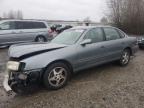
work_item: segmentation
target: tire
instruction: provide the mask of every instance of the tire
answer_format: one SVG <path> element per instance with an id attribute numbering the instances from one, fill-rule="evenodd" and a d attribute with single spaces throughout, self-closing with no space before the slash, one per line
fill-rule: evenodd
<path id="1" fill-rule="evenodd" d="M 130 52 L 130 50 L 129 49 L 125 49 L 122 53 L 120 60 L 119 59 L 119 64 L 122 66 L 127 66 L 130 60 L 130 55 L 131 57 Z"/>
<path id="2" fill-rule="evenodd" d="M 144 47 L 140 46 L 139 45 L 139 49 L 144 49 Z"/>
<path id="3" fill-rule="evenodd" d="M 38 42 L 46 42 L 46 38 L 43 36 L 39 36 L 37 37 L 36 37 L 35 41 Z"/>
<path id="4" fill-rule="evenodd" d="M 56 90 L 64 87 L 67 83 L 70 78 L 70 72 L 71 74 L 70 70 L 66 64 L 59 62 L 57 63 L 55 63 L 49 66 L 46 70 L 43 77 L 43 81 L 46 88 L 50 90 Z"/>

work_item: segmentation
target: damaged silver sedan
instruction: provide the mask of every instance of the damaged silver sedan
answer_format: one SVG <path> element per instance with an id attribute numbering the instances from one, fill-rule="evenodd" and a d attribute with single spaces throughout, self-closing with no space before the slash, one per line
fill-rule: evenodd
<path id="1" fill-rule="evenodd" d="M 54 39 L 49 43 L 42 43 L 24 44 L 20 44 L 11 46 L 9 50 L 9 60 L 7 64 L 6 77 L 5 75 L 4 86 L 7 91 L 12 90 L 17 93 L 23 93 L 31 88 L 35 85 L 43 83 L 46 88 L 54 90 L 59 89 L 65 86 L 70 78 L 71 74 L 75 73 L 81 70 L 102 64 L 114 61 L 118 61 L 121 66 L 126 66 L 130 60 L 130 56 L 133 56 L 136 51 L 137 47 L 137 43 L 136 38 L 132 37 L 128 37 L 125 33 L 118 29 L 113 27 L 101 26 L 95 27 L 76 27 L 65 31 L 60 34 Z"/>

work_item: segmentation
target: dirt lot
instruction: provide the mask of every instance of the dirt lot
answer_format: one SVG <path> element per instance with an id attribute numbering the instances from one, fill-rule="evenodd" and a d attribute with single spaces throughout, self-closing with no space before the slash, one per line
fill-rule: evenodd
<path id="1" fill-rule="evenodd" d="M 3 76 L 4 70 L 4 65 L 6 62 L 8 58 L 7 57 L 7 49 L 1 49 L 0 52 L 0 108 L 8 108 L 6 107 L 15 108 L 68 108 L 144 108 L 144 51 L 139 51 L 136 55 L 136 57 L 131 60 L 130 64 L 126 67 L 119 67 L 119 66 L 112 63 L 90 69 L 80 72 L 72 78 L 72 79 L 66 87 L 60 90 L 54 91 L 48 91 L 42 88 L 35 93 L 25 96 L 20 96 L 13 93 L 11 94 L 13 95 L 7 95 L 4 91 L 2 85 Z"/>

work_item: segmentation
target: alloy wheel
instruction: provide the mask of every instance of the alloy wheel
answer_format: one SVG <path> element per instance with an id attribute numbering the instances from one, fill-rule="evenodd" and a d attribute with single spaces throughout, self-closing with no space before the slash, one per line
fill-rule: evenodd
<path id="1" fill-rule="evenodd" d="M 56 67 L 49 73 L 48 80 L 51 86 L 58 87 L 64 84 L 66 79 L 67 73 L 67 71 L 62 67 Z"/>
<path id="2" fill-rule="evenodd" d="M 128 50 L 127 50 L 123 52 L 121 60 L 121 63 L 124 65 L 128 64 L 130 58 L 130 54 Z"/>
<path id="3" fill-rule="evenodd" d="M 45 42 L 45 39 L 42 37 L 38 37 L 37 40 L 37 42 Z"/>

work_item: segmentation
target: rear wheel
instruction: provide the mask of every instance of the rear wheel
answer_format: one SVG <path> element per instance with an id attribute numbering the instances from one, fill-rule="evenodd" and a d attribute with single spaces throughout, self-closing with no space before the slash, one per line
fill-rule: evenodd
<path id="1" fill-rule="evenodd" d="M 129 49 L 125 49 L 122 53 L 121 57 L 119 61 L 119 63 L 121 66 L 125 66 L 129 63 L 130 59 L 130 50 Z"/>
<path id="2" fill-rule="evenodd" d="M 35 41 L 38 42 L 46 42 L 46 40 L 44 36 L 39 36 L 37 37 L 36 37 Z"/>
<path id="3" fill-rule="evenodd" d="M 44 84 L 47 89 L 56 90 L 61 88 L 65 86 L 67 83 L 70 77 L 70 70 L 67 65 L 66 65 L 63 63 L 55 63 L 51 65 L 50 65 L 46 70 L 44 74 L 43 79 Z"/>

